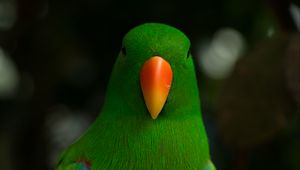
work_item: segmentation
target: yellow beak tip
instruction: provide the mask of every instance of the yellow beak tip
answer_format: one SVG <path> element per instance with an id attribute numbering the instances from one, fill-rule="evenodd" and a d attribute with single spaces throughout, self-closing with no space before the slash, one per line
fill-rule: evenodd
<path id="1" fill-rule="evenodd" d="M 155 117 L 151 116 L 153 120 L 156 120 L 157 116 Z"/>
<path id="2" fill-rule="evenodd" d="M 153 114 L 150 113 L 151 116 L 154 121 L 158 116 L 159 113 Z"/>

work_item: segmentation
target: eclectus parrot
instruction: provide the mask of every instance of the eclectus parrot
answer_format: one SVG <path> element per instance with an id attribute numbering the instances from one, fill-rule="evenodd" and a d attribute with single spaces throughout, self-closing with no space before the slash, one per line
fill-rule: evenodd
<path id="1" fill-rule="evenodd" d="M 205 170 L 216 170 L 210 159 L 208 142 L 202 119 L 196 76 L 192 57 L 190 53 L 190 42 L 186 35 L 177 29 L 168 25 L 155 23 L 147 23 L 131 29 L 123 38 L 123 44 L 111 75 L 104 104 L 99 116 L 83 135 L 63 152 L 57 164 L 57 170 L 98 170 L 106 169 L 129 170 L 133 169 L 140 170 L 192 169 Z"/>

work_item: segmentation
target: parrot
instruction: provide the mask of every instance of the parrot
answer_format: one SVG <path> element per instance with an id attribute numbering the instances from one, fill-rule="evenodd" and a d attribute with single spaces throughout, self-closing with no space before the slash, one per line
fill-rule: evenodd
<path id="1" fill-rule="evenodd" d="M 151 170 L 182 169 L 217 170 L 210 158 L 209 144 L 202 118 L 196 73 L 190 49 L 191 44 L 189 38 L 182 32 L 176 28 L 162 23 L 144 23 L 133 28 L 125 35 L 108 83 L 104 102 L 99 115 L 83 135 L 63 151 L 56 165 L 56 170 L 98 170 L 102 169 L 125 170 Z"/>

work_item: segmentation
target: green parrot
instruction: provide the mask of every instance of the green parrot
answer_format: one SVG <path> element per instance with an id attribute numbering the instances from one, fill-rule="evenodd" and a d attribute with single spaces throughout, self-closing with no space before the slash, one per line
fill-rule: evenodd
<path id="1" fill-rule="evenodd" d="M 186 35 L 177 29 L 168 25 L 156 23 L 147 23 L 131 29 L 123 38 L 123 44 L 111 75 L 104 104 L 99 116 L 83 135 L 63 152 L 57 164 L 57 170 L 93 170 L 112 169 L 129 170 L 133 169 L 142 170 L 190 169 L 207 170 L 216 170 L 210 159 L 208 141 L 202 119 L 196 76 L 192 57 L 190 53 L 190 42 Z"/>

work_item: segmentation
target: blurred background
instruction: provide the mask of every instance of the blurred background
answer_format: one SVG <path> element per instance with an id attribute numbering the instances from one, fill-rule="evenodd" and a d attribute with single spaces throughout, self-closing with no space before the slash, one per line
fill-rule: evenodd
<path id="1" fill-rule="evenodd" d="M 147 22 L 161 22 L 177 27 L 188 35 L 192 42 L 192 53 L 197 69 L 204 121 L 208 133 L 212 158 L 219 170 L 300 170 L 300 164 L 300 2 L 296 0 L 208 0 L 187 0 L 183 1 L 171 0 L 131 1 L 113 0 L 0 0 L 0 170 L 48 170 L 53 169 L 59 153 L 85 130 L 98 114 L 104 99 L 105 91 L 113 64 L 119 52 L 123 35 L 134 26 Z"/>

